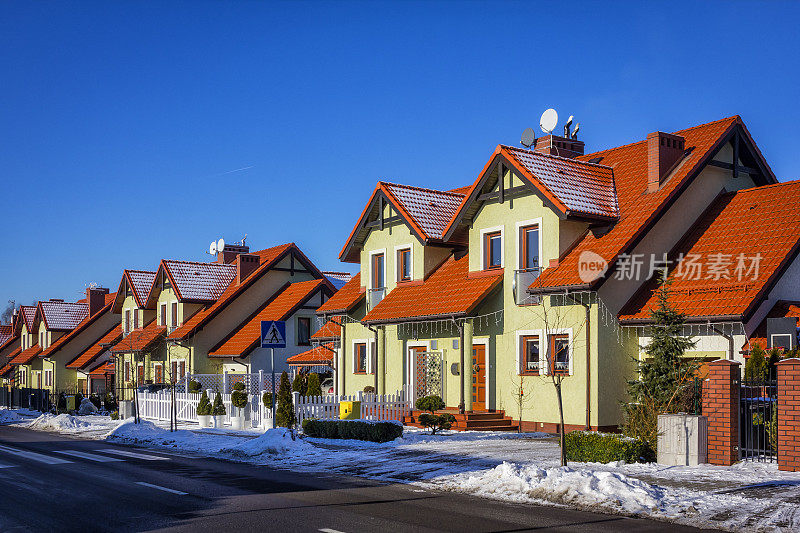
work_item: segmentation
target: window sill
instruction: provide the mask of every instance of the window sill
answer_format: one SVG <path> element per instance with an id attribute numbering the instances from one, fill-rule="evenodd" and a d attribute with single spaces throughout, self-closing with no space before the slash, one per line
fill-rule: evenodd
<path id="1" fill-rule="evenodd" d="M 523 376 L 540 376 L 540 374 L 537 370 L 537 372 L 523 372 L 518 374 L 518 375 Z"/>
<path id="2" fill-rule="evenodd" d="M 367 375 L 367 372 L 363 371 L 356 371 L 352 373 L 355 375 Z"/>

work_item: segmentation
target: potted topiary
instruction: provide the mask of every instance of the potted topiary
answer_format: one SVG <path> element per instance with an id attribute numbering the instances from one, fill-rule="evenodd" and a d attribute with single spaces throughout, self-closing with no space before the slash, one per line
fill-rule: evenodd
<path id="1" fill-rule="evenodd" d="M 201 428 L 206 428 L 211 426 L 211 420 L 212 406 L 206 391 L 203 391 L 197 407 L 198 422 Z"/>
<path id="2" fill-rule="evenodd" d="M 188 385 L 188 392 L 191 393 L 199 393 L 201 390 L 201 385 L 198 381 L 194 380 L 191 380 Z"/>
<path id="3" fill-rule="evenodd" d="M 222 398 L 219 392 L 217 392 L 213 403 L 212 412 L 213 420 L 215 428 L 222 428 L 224 424 L 224 420 L 226 413 L 226 409 L 223 403 Z"/>
<path id="4" fill-rule="evenodd" d="M 232 429 L 241 430 L 245 428 L 246 413 L 246 409 L 248 402 L 248 394 L 244 391 L 245 387 L 243 383 L 239 382 L 234 385 L 231 395 L 231 401 L 233 408 L 231 420 Z"/>

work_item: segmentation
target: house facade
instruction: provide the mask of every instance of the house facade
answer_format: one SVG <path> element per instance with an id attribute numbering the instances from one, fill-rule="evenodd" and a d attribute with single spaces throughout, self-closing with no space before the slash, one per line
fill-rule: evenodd
<path id="1" fill-rule="evenodd" d="M 626 399 L 626 381 L 636 376 L 636 359 L 643 357 L 657 278 L 664 263 L 673 267 L 674 303 L 688 315 L 687 333 L 698 341 L 688 356 L 702 360 L 742 358 L 741 348 L 777 301 L 796 301 L 795 260 L 798 238 L 791 209 L 796 182 L 778 184 L 739 116 L 672 133 L 654 132 L 639 142 L 589 154 L 577 138 L 548 136 L 539 139 L 532 150 L 499 145 L 471 186 L 443 191 L 379 182 L 340 254 L 340 260 L 360 264 L 360 273 L 318 310 L 324 321 L 333 318 L 343 323 L 335 360 L 338 391 L 347 395 L 371 385 L 381 394 L 405 389 L 412 399 L 428 393 L 441 394 L 448 406 L 469 411 L 504 411 L 528 429 L 555 430 L 559 421 L 554 381 L 562 386 L 565 426 L 571 428 L 611 429 L 621 424 L 620 402 Z M 695 256 L 717 263 L 694 280 L 678 276 Z M 759 256 L 760 272 L 741 280 L 736 261 L 750 261 Z M 732 261 L 727 271 L 721 271 L 720 258 Z"/>

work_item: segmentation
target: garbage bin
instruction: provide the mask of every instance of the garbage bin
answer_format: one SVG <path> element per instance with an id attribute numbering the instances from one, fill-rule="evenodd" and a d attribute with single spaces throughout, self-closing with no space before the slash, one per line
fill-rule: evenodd
<path id="1" fill-rule="evenodd" d="M 671 466 L 694 466 L 707 462 L 707 417 L 698 415 L 678 414 L 658 415 L 657 463 Z"/>
<path id="2" fill-rule="evenodd" d="M 340 411 L 339 415 L 340 419 L 345 420 L 350 420 L 359 419 L 361 416 L 361 401 L 341 401 L 340 404 Z"/>

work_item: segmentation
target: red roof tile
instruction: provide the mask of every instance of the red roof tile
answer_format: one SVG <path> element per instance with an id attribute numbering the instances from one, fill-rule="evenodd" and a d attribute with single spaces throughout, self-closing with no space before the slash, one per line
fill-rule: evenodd
<path id="1" fill-rule="evenodd" d="M 4 350 L 5 349 L 12 344 L 19 341 L 20 336 L 19 334 L 15 334 L 11 336 L 6 340 L 6 341 L 1 344 L 0 345 L 0 350 Z"/>
<path id="2" fill-rule="evenodd" d="M 109 360 L 96 368 L 89 373 L 90 376 L 95 378 L 100 377 L 107 375 L 113 375 L 115 372 L 115 366 L 113 360 Z"/>
<path id="3" fill-rule="evenodd" d="M 23 322 L 26 325 L 29 333 L 33 331 L 34 320 L 38 306 L 20 306 L 20 315 L 22 319 L 19 324 L 20 328 Z"/>
<path id="4" fill-rule="evenodd" d="M 800 180 L 743 190 L 721 195 L 696 223 L 674 251 L 675 257 L 699 256 L 699 262 L 704 265 L 698 280 L 692 276 L 680 276 L 677 267 L 670 273 L 673 304 L 682 312 L 691 317 L 726 316 L 747 318 L 771 284 L 777 279 L 796 253 L 800 240 Z M 620 315 L 621 320 L 646 320 L 657 301 L 655 281 L 646 284 L 623 309 Z M 752 273 L 740 276 L 736 270 L 740 256 L 745 259 L 745 267 L 750 266 L 752 256 L 761 255 L 756 280 Z M 710 266 L 715 263 L 726 267 L 724 277 L 714 274 Z"/>
<path id="5" fill-rule="evenodd" d="M 445 228 L 463 200 L 462 194 L 384 182 L 380 182 L 381 188 L 408 214 L 422 231 L 423 235 L 429 239 L 441 239 Z"/>
<path id="6" fill-rule="evenodd" d="M 675 132 L 684 137 L 686 148 L 694 148 L 673 175 L 655 192 L 647 193 L 647 140 L 582 156 L 577 159 L 586 160 L 600 158 L 600 164 L 613 168 L 620 215 L 619 221 L 606 233 L 589 233 L 561 259 L 557 267 L 545 269 L 531 288 L 550 288 L 563 286 L 584 285 L 579 276 L 578 262 L 582 253 L 588 251 L 596 253 L 610 263 L 633 246 L 641 232 L 670 204 L 672 198 L 701 167 L 704 159 L 741 120 L 737 117 L 731 117 L 703 125 Z"/>
<path id="7" fill-rule="evenodd" d="M 468 254 L 457 259 L 453 255 L 422 283 L 408 286 L 399 286 L 392 291 L 361 320 L 365 323 L 395 322 L 441 316 L 463 316 L 468 314 L 496 287 L 502 282 L 503 270 L 474 273 L 470 274 Z"/>
<path id="8" fill-rule="evenodd" d="M 341 335 L 341 325 L 339 321 L 334 319 L 329 319 L 324 325 L 311 336 L 311 339 L 318 340 L 338 339 Z"/>
<path id="9" fill-rule="evenodd" d="M 111 311 L 112 306 L 115 299 L 116 293 L 105 294 L 105 306 L 92 316 L 88 316 L 88 310 L 86 316 L 73 328 L 67 333 L 61 336 L 43 351 L 41 357 L 49 357 L 73 339 L 102 316 Z"/>
<path id="10" fill-rule="evenodd" d="M 330 314 L 345 313 L 349 311 L 365 298 L 365 292 L 361 290 L 360 277 L 360 273 L 358 273 L 340 289 L 317 310 L 317 314 Z"/>
<path id="11" fill-rule="evenodd" d="M 39 301 L 38 308 L 47 329 L 51 331 L 54 330 L 62 330 L 66 331 L 71 330 L 77 326 L 82 320 L 88 316 L 89 311 L 89 307 L 87 303 L 75 303 L 49 300 L 49 301 Z"/>
<path id="12" fill-rule="evenodd" d="M 287 358 L 287 363 L 291 366 L 309 366 L 330 365 L 333 361 L 333 343 L 328 342 L 323 345 L 315 347 L 307 351 Z"/>
<path id="13" fill-rule="evenodd" d="M 207 263 L 185 261 L 163 260 L 161 265 L 167 272 L 173 283 L 178 296 L 182 300 L 210 302 L 216 301 L 235 278 L 237 269 L 235 264 Z"/>
<path id="14" fill-rule="evenodd" d="M 0 346 L 6 343 L 13 335 L 13 329 L 11 324 L 0 324 Z"/>
<path id="15" fill-rule="evenodd" d="M 30 363 L 35 357 L 41 353 L 41 348 L 38 343 L 20 352 L 16 357 L 9 362 L 9 364 L 14 365 L 26 365 Z"/>
<path id="16" fill-rule="evenodd" d="M 223 342 L 210 351 L 208 355 L 213 357 L 245 355 L 260 344 L 261 334 L 261 320 L 285 320 L 318 291 L 326 287 L 332 293 L 328 280 L 321 279 L 289 284 L 230 334 Z"/>
<path id="17" fill-rule="evenodd" d="M 22 351 L 20 346 L 19 346 L 9 354 L 7 358 L 6 362 L 9 363 L 15 359 L 21 352 Z"/>
<path id="18" fill-rule="evenodd" d="M 0 369 L 0 377 L 5 377 L 13 368 L 10 364 L 6 364 L 1 368 Z"/>
<path id="19" fill-rule="evenodd" d="M 125 270 L 125 276 L 129 279 L 131 288 L 135 299 L 139 307 L 144 307 L 146 303 L 147 297 L 156 275 L 157 272 L 137 270 Z"/>
<path id="20" fill-rule="evenodd" d="M 148 325 L 141 329 L 131 331 L 128 335 L 122 338 L 117 344 L 112 347 L 112 353 L 123 353 L 140 352 L 145 350 L 166 335 L 166 326 L 161 326 L 157 324 L 156 320 L 152 320 Z"/>
<path id="21" fill-rule="evenodd" d="M 254 252 L 252 253 L 260 257 L 259 267 L 253 272 L 240 284 L 232 282 L 215 302 L 208 307 L 196 313 L 169 335 L 169 339 L 183 339 L 192 334 L 224 309 L 266 272 L 285 256 L 285 254 L 290 252 L 298 256 L 310 270 L 319 272 L 313 264 L 305 256 L 293 242 Z"/>
<path id="22" fill-rule="evenodd" d="M 84 352 L 66 366 L 66 368 L 70 368 L 81 369 L 90 364 L 103 353 L 115 345 L 118 341 L 122 339 L 122 328 L 120 323 L 114 327 L 99 339 Z"/>

